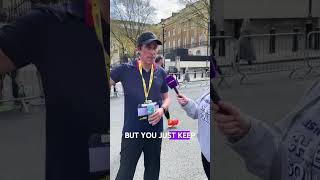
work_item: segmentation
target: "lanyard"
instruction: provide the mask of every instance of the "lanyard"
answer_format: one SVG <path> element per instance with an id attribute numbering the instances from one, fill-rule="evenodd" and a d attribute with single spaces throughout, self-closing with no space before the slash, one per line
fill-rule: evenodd
<path id="1" fill-rule="evenodd" d="M 142 73 L 142 66 L 141 61 L 138 61 L 138 66 L 140 74 L 142 78 L 144 92 L 145 98 L 145 103 L 147 103 L 148 95 L 152 85 L 153 81 L 154 65 L 152 65 L 151 70 L 150 78 L 148 88 L 148 89 L 147 91 L 146 84 L 146 83 Z"/>
<path id="2" fill-rule="evenodd" d="M 104 60 L 106 68 L 107 81 L 109 85 L 109 83 L 110 71 L 109 73 L 110 65 L 110 58 L 106 51 L 105 46 L 104 48 L 103 37 L 101 21 L 100 4 L 99 0 L 87 0 L 86 3 L 86 8 L 87 12 L 86 17 L 86 24 L 90 26 L 93 24 L 96 34 L 96 35 L 101 46 L 104 54 Z M 100 180 L 107 180 L 111 178 L 109 177 L 111 176 L 107 175 Z"/>
<path id="3" fill-rule="evenodd" d="M 92 18 L 95 31 L 100 44 L 103 50 L 104 56 L 104 61 L 106 66 L 107 80 L 108 82 L 110 77 L 109 73 L 110 65 L 110 58 L 107 53 L 105 49 L 103 41 L 103 37 L 101 21 L 100 4 L 99 0 L 91 0 L 91 5 L 89 2 L 89 6 L 91 6 L 91 16 Z M 91 23 L 89 19 L 89 24 L 93 23 L 92 22 Z"/>

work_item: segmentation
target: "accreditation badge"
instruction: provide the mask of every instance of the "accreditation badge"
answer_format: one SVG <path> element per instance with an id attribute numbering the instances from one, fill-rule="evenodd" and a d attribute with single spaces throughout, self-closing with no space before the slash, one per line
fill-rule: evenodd
<path id="1" fill-rule="evenodd" d="M 143 104 L 139 104 L 137 109 L 138 113 L 138 119 L 141 120 L 148 120 L 148 116 L 153 114 L 159 107 L 159 105 L 155 102 L 150 101 L 152 100 L 148 100 Z"/>

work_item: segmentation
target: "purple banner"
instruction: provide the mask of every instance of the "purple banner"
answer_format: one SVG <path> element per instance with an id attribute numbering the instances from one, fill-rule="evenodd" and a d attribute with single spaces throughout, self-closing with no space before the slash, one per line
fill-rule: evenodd
<path id="1" fill-rule="evenodd" d="M 176 130 L 174 131 L 169 131 L 170 137 L 169 135 L 169 140 L 190 140 L 191 137 L 195 136 L 193 132 L 192 134 L 190 131 L 181 130 L 181 131 Z"/>

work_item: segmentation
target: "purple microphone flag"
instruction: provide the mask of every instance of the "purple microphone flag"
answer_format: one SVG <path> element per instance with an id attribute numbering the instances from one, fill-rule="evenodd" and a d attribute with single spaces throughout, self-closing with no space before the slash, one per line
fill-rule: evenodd
<path id="1" fill-rule="evenodd" d="M 179 93 L 176 87 L 177 87 L 178 84 L 177 81 L 173 76 L 169 75 L 168 75 L 165 80 L 166 80 L 166 82 L 170 88 L 175 90 L 176 94 L 180 95 L 179 94 Z"/>
<path id="2" fill-rule="evenodd" d="M 177 130 L 175 131 L 169 131 L 169 132 L 171 136 L 170 135 L 169 140 L 190 140 L 192 136 L 193 137 L 195 136 L 195 134 L 190 132 L 190 131 L 179 130 L 179 131 Z"/>
<path id="3" fill-rule="evenodd" d="M 178 85 L 176 80 L 173 76 L 169 75 L 165 78 L 168 85 L 171 89 L 176 87 Z"/>

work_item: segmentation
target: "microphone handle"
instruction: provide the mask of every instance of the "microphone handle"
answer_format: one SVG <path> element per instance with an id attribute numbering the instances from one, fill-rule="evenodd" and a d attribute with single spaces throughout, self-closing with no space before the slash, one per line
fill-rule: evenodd
<path id="1" fill-rule="evenodd" d="M 176 87 L 174 87 L 174 89 L 177 95 L 179 95 L 179 93 Z"/>
<path id="2" fill-rule="evenodd" d="M 170 115 L 168 109 L 165 113 L 165 117 L 167 118 L 168 121 L 170 119 Z"/>
<path id="3" fill-rule="evenodd" d="M 211 99 L 213 102 L 214 103 L 219 103 L 217 102 L 221 100 L 221 99 L 217 92 L 214 88 L 212 84 L 210 82 L 211 95 Z"/>

